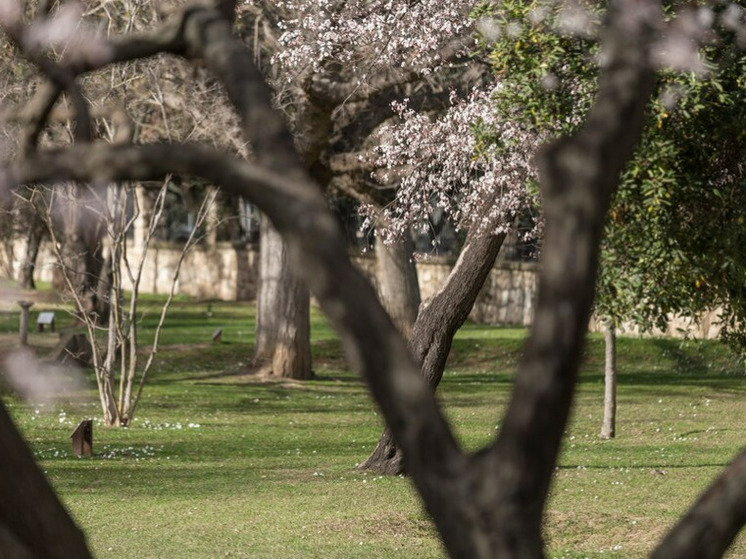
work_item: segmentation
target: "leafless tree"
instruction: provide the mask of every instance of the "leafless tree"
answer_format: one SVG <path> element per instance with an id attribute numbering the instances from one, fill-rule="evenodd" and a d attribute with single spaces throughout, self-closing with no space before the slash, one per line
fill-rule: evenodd
<path id="1" fill-rule="evenodd" d="M 60 275 L 68 284 L 76 314 L 86 331 L 91 350 L 91 363 L 94 370 L 104 423 L 109 426 L 128 426 L 133 419 L 158 349 L 161 334 L 185 257 L 199 239 L 199 231 L 215 201 L 216 192 L 205 198 L 197 213 L 194 226 L 183 246 L 171 277 L 166 301 L 162 305 L 150 348 L 143 364 L 139 332 L 140 310 L 140 287 L 144 266 L 154 234 L 163 216 L 170 175 L 158 187 L 153 207 L 149 210 L 143 238 L 139 246 L 132 251 L 128 245 L 128 238 L 140 216 L 140 210 L 135 193 L 136 186 L 130 183 L 89 190 L 100 213 L 98 221 L 106 225 L 101 248 L 108 264 L 107 279 L 110 284 L 108 293 L 102 294 L 110 304 L 106 323 L 103 327 L 88 311 L 88 301 L 76 291 L 72 274 L 63 266 Z M 48 206 L 40 208 L 39 214 L 46 222 L 53 250 L 58 262 L 64 262 L 53 220 L 52 206 L 58 198 L 53 190 L 46 198 Z M 62 205 L 76 204 L 76 199 L 63 200 Z M 36 194 L 43 198 L 46 188 Z"/>

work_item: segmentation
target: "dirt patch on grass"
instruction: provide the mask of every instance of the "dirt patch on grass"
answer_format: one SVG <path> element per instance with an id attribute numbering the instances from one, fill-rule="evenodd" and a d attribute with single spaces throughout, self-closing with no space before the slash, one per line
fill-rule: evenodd
<path id="1" fill-rule="evenodd" d="M 275 385 L 282 388 L 298 388 L 303 386 L 307 386 L 307 381 L 278 377 L 273 375 L 269 366 L 242 366 L 238 368 L 225 370 L 214 374 L 206 375 L 197 380 L 197 384 L 226 384 L 233 385 L 268 384 Z"/>
<path id="2" fill-rule="evenodd" d="M 59 334 L 47 333 L 39 334 L 31 332 L 28 337 L 28 348 L 32 350 L 37 356 L 42 357 L 46 356 L 59 342 Z M 14 349 L 20 348 L 19 334 L 15 333 L 11 334 L 0 334 L 0 352 L 8 352 Z"/>
<path id="3" fill-rule="evenodd" d="M 352 534 L 363 537 L 378 538 L 416 537 L 420 538 L 435 537 L 437 533 L 430 522 L 424 519 L 414 518 L 404 514 L 391 513 L 386 515 L 380 514 L 363 519 L 359 518 L 332 520 L 317 524 L 319 534 Z"/>
<path id="4" fill-rule="evenodd" d="M 654 525 L 650 519 L 633 519 L 614 514 L 607 513 L 576 511 L 568 512 L 550 511 L 545 521 L 548 547 L 552 549 L 570 549 L 587 552 L 607 552 L 616 548 L 637 556 L 644 556 L 654 547 L 666 528 L 664 522 Z"/>

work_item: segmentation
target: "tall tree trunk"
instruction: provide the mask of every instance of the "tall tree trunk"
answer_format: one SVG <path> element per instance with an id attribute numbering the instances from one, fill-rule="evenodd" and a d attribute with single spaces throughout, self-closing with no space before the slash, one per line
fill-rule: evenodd
<path id="1" fill-rule="evenodd" d="M 255 363 L 266 366 L 271 364 L 271 374 L 282 377 L 305 380 L 314 377 L 311 366 L 309 305 L 310 297 L 308 287 L 289 266 L 286 243 L 266 216 L 262 215 L 260 223 L 260 250 L 257 307 Z M 255 142 L 252 146 L 254 157 L 258 163 L 282 174 L 301 171 L 301 167 L 296 167 L 298 154 L 302 157 L 304 174 L 307 170 L 316 180 L 318 184 L 326 184 L 325 172 L 318 163 L 319 155 L 327 145 L 332 131 L 331 111 L 334 107 L 320 106 L 311 102 L 303 105 L 295 116 L 295 133 L 292 138 L 293 150 L 276 150 L 278 144 L 265 140 L 276 137 L 285 148 L 290 147 L 287 143 L 291 138 L 279 121 L 275 121 L 266 129 L 261 131 L 262 141 Z"/>
<path id="2" fill-rule="evenodd" d="M 305 284 L 293 273 L 288 265 L 285 243 L 266 217 L 263 216 L 261 222 L 259 276 L 255 354 L 254 358 L 257 365 L 271 367 L 272 374 L 285 378 L 308 379 L 312 377 L 310 343 L 309 293 Z"/>
<path id="3" fill-rule="evenodd" d="M 413 258 L 414 246 L 411 236 L 408 231 L 403 237 L 389 244 L 385 243 L 379 238 L 375 248 L 379 294 L 383 306 L 388 313 L 397 329 L 407 338 L 411 335 L 420 304 L 420 293 L 415 263 Z"/>
<path id="4" fill-rule="evenodd" d="M 26 249 L 23 261 L 18 276 L 18 284 L 21 289 L 35 289 L 34 273 L 42 240 L 44 235 L 45 227 L 43 221 L 32 211 L 27 214 L 29 221 L 26 243 Z"/>
<path id="5" fill-rule="evenodd" d="M 138 212 L 135 218 L 133 226 L 133 245 L 135 250 L 139 252 L 144 249 L 145 240 L 148 234 L 148 230 L 151 220 L 154 205 L 153 201 L 148 194 L 145 188 L 142 184 L 136 184 L 134 189 L 137 208 Z"/>
<path id="6" fill-rule="evenodd" d="M 213 203 L 208 206 L 205 222 L 205 243 L 210 249 L 214 249 L 217 243 L 218 233 L 218 228 L 220 224 L 219 205 L 216 191 L 219 189 L 214 186 L 209 186 L 206 192 L 206 196 L 214 196 L 215 198 Z"/>
<path id="7" fill-rule="evenodd" d="M 602 426 L 600 436 L 605 439 L 610 439 L 615 437 L 616 414 L 616 395 L 617 377 L 616 354 L 616 332 L 614 322 L 608 319 L 605 323 L 604 334 L 605 347 L 604 402 L 604 413 Z"/>
<path id="8" fill-rule="evenodd" d="M 484 236 L 472 233 L 468 237 L 455 266 L 438 292 L 422 306 L 413 327 L 409 342 L 409 348 L 421 365 L 422 372 L 434 391 L 441 380 L 454 335 L 466 320 L 489 273 L 505 238 L 505 234 Z M 397 475 L 404 472 L 402 453 L 393 437 L 391 430 L 386 426 L 374 451 L 358 468 L 387 475 Z"/>
<path id="9" fill-rule="evenodd" d="M 61 243 L 59 268 L 53 276 L 53 288 L 66 293 L 72 288 L 80 300 L 82 308 L 77 310 L 93 317 L 98 324 L 106 324 L 109 310 L 108 297 L 99 295 L 107 292 L 105 285 L 101 285 L 101 281 L 108 281 L 100 276 L 104 270 L 105 258 L 103 252 L 103 240 L 106 226 L 102 223 L 104 212 L 100 213 L 88 210 L 78 201 L 83 195 L 83 188 L 73 184 L 69 189 L 67 197 L 62 203 L 63 222 L 62 233 L 57 235 L 57 240 Z"/>

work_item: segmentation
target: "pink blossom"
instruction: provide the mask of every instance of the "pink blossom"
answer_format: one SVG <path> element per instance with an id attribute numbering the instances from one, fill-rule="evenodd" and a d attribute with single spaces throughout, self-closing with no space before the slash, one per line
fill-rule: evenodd
<path id="1" fill-rule="evenodd" d="M 474 3 L 466 0 L 455 0 L 446 4 L 440 0 L 421 0 L 417 2 L 402 0 L 372 0 L 364 2 L 339 2 L 332 0 L 311 0 L 303 2 L 282 0 L 277 4 L 289 15 L 281 22 L 282 32 L 280 41 L 285 49 L 275 57 L 287 74 L 288 79 L 308 69 L 315 71 L 331 61 L 342 64 L 347 72 L 362 75 L 383 67 L 405 67 L 425 70 L 437 62 L 436 53 L 448 39 L 464 34 L 471 26 L 468 14 Z"/>

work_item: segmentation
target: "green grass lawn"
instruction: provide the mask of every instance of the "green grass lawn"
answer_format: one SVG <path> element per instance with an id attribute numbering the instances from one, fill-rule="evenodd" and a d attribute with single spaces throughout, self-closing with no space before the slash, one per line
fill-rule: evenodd
<path id="1" fill-rule="evenodd" d="M 382 424 L 363 386 L 345 366 L 337 340 L 320 315 L 313 314 L 315 380 L 307 383 L 257 381 L 244 373 L 252 350 L 254 311 L 250 305 L 213 303 L 208 317 L 207 304 L 180 300 L 173 307 L 153 374 L 133 425 L 127 430 L 94 426 L 94 458 L 80 459 L 71 456 L 69 434 L 80 419 L 100 416 L 96 395 L 91 389 L 53 403 L 31 405 L 6 397 L 5 401 L 55 487 L 85 532 L 97 558 L 181 558 L 443 558 L 436 536 L 407 479 L 366 475 L 353 469 L 374 446 Z M 547 517 L 549 558 L 644 558 L 656 540 L 746 441 L 746 396 L 742 366 L 720 343 L 622 338 L 619 343 L 620 377 L 618 439 L 610 441 L 599 440 L 603 392 L 603 345 L 600 337 L 591 336 L 581 377 L 576 407 L 556 474 Z M 469 325 L 459 333 L 439 394 L 462 444 L 475 450 L 498 432 L 525 331 Z M 17 315 L 8 310 L 0 314 L 0 332 L 17 332 Z M 149 299 L 142 331 L 144 340 L 156 319 L 155 300 Z M 38 347 L 53 344 L 52 334 L 33 334 L 30 342 Z M 746 557 L 746 543 L 737 543 L 731 557 Z M 214 329 L 223 328 L 222 344 L 209 343 Z"/>

